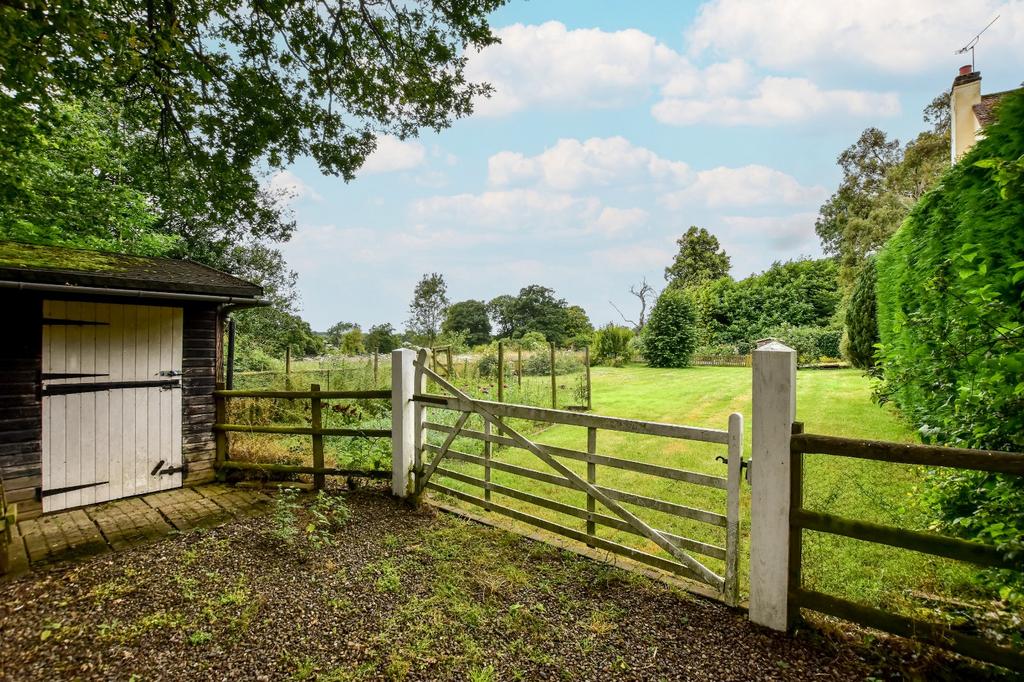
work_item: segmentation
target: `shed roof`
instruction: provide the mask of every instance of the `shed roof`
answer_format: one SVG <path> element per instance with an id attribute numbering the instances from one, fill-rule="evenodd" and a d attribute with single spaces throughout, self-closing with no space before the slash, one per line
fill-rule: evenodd
<path id="1" fill-rule="evenodd" d="M 29 283 L 150 291 L 167 293 L 195 294 L 256 299 L 263 295 L 263 289 L 259 286 L 210 267 L 190 261 L 109 253 L 54 246 L 45 246 L 0 240 L 0 280 Z"/>

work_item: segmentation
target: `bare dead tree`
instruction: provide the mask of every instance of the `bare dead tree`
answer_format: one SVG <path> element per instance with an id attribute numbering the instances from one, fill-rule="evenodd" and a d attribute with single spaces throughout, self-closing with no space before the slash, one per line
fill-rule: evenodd
<path id="1" fill-rule="evenodd" d="M 630 293 L 639 299 L 640 305 L 640 311 L 638 321 L 628 319 L 616 305 L 614 302 L 609 301 L 613 308 L 619 313 L 620 317 L 638 333 L 642 330 L 646 323 L 647 311 L 650 305 L 650 302 L 656 298 L 657 292 L 644 278 L 640 284 L 630 286 Z"/>

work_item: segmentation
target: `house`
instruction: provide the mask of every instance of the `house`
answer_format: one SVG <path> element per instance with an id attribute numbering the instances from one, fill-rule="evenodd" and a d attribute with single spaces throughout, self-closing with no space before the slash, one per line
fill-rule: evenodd
<path id="1" fill-rule="evenodd" d="M 972 64 L 960 67 L 958 76 L 954 79 L 950 97 L 951 147 L 951 163 L 956 163 L 983 135 L 983 129 L 994 119 L 996 106 L 1001 98 L 1013 90 L 981 95 L 981 73 L 973 70 Z"/>
<path id="2" fill-rule="evenodd" d="M 214 269 L 188 261 L 123 255 L 0 241 L 0 301 L 6 322 L 0 338 L 0 470 L 7 501 L 18 505 L 20 519 L 43 513 L 212 480 L 215 454 L 213 389 L 221 371 L 222 328 L 231 309 L 263 305 L 261 287 Z"/>

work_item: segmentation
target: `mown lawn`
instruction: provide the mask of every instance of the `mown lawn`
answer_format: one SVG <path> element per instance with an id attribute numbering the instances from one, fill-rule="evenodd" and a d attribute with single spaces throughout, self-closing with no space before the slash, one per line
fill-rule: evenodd
<path id="1" fill-rule="evenodd" d="M 725 429 L 730 412 L 740 412 L 745 419 L 745 457 L 750 455 L 751 375 L 750 368 L 716 368 L 658 369 L 637 366 L 625 368 L 593 368 L 593 407 L 596 414 Z M 805 536 L 805 583 L 816 589 L 874 605 L 885 605 L 908 611 L 920 607 L 922 595 L 971 594 L 971 567 L 900 550 L 811 532 Z M 868 521 L 920 528 L 924 521 L 914 505 L 914 492 L 924 473 L 921 468 L 811 454 L 806 461 L 805 503 L 808 507 Z M 809 370 L 798 373 L 797 417 L 810 433 L 913 442 L 916 435 L 890 410 L 871 402 L 871 381 L 855 370 Z M 724 446 L 602 431 L 598 432 L 598 453 L 722 476 L 727 472 L 714 456 L 726 454 Z M 725 492 L 599 466 L 596 480 L 602 485 L 724 514 Z M 660 529 L 724 547 L 724 529 L 632 506 L 630 510 Z M 586 498 L 581 493 L 493 470 L 491 481 L 584 508 Z M 585 451 L 587 431 L 580 427 L 552 426 L 534 434 L 541 443 Z M 583 531 L 585 522 L 496 495 L 493 500 Z M 550 469 L 527 451 L 506 448 L 494 452 L 495 459 L 543 471 Z M 598 527 L 598 535 L 664 556 L 652 542 L 612 529 Z M 746 589 L 749 506 L 749 486 L 743 486 L 741 589 Z M 482 478 L 481 467 L 449 460 L 444 466 Z M 482 443 L 460 438 L 454 447 L 473 454 L 480 454 Z M 479 489 L 449 478 L 437 480 L 445 485 L 478 495 Z M 431 409 L 430 420 L 452 421 L 452 414 Z M 585 475 L 585 464 L 565 461 L 579 473 Z M 720 574 L 723 565 L 712 558 L 706 563 Z M 442 434 L 433 434 L 430 440 L 440 442 Z"/>

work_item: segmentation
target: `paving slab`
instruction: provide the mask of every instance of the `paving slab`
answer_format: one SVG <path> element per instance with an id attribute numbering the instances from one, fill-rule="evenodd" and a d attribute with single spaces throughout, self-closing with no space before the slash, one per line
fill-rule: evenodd
<path id="1" fill-rule="evenodd" d="M 7 575 L 14 575 L 36 565 L 76 559 L 108 551 L 115 551 L 157 540 L 173 532 L 183 532 L 196 528 L 216 526 L 233 519 L 265 513 L 269 509 L 270 497 L 260 491 L 240 490 L 220 483 L 190 488 L 182 488 L 117 500 L 81 508 L 53 513 L 18 522 L 15 533 L 15 546 L 11 553 L 12 557 L 24 558 L 13 563 Z"/>

